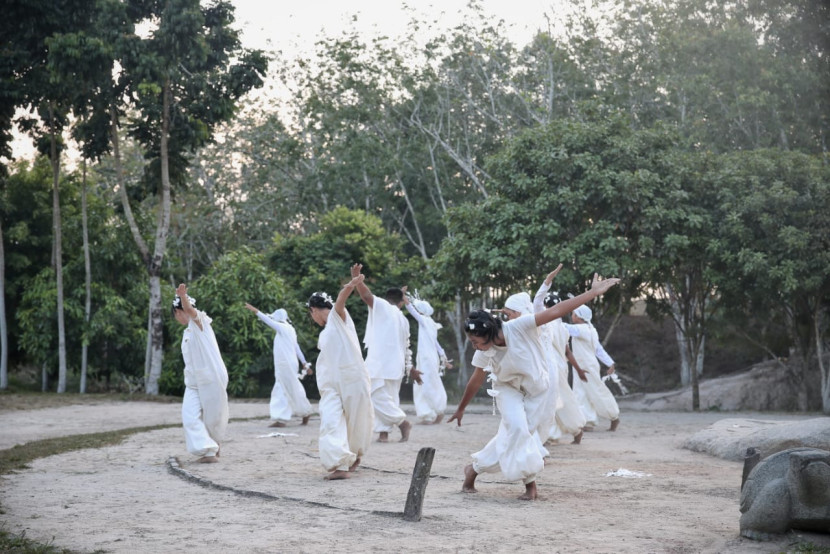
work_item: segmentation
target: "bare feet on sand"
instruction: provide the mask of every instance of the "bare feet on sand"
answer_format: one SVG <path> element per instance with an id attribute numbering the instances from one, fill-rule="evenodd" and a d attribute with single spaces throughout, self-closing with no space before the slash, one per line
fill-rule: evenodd
<path id="1" fill-rule="evenodd" d="M 361 462 L 361 458 L 357 457 L 354 463 L 350 466 L 348 470 L 349 472 L 353 472 L 357 469 Z"/>
<path id="2" fill-rule="evenodd" d="M 581 441 L 583 437 L 583 431 L 581 430 L 576 434 L 573 439 L 572 444 L 581 444 Z"/>
<path id="3" fill-rule="evenodd" d="M 308 416 L 304 416 L 302 419 L 301 425 L 307 425 L 310 419 L 310 415 L 306 415 Z"/>
<path id="4" fill-rule="evenodd" d="M 475 480 L 478 474 L 474 470 L 472 465 L 468 464 L 464 469 L 464 473 L 465 477 L 462 487 L 462 492 L 471 493 L 476 493 L 477 491 L 475 487 Z"/>
<path id="5" fill-rule="evenodd" d="M 441 422 L 443 420 L 444 414 L 442 413 L 443 414 L 439 414 L 433 422 L 433 424 L 437 424 Z"/>
<path id="6" fill-rule="evenodd" d="M 274 421 L 268 426 L 271 427 L 286 427 L 286 424 L 278 421 Z"/>
<path id="7" fill-rule="evenodd" d="M 339 470 L 335 470 L 324 477 L 325 480 L 339 480 L 346 479 L 350 477 L 349 473 L 347 471 Z"/>
<path id="8" fill-rule="evenodd" d="M 388 442 L 388 432 L 380 432 L 379 435 L 378 442 L 382 442 L 383 443 Z"/>
<path id="9" fill-rule="evenodd" d="M 521 500 L 537 500 L 537 492 L 536 483 L 534 480 L 533 482 L 526 484 L 526 489 L 525 493 L 518 498 Z"/>
<path id="10" fill-rule="evenodd" d="M 218 463 L 218 457 L 214 455 L 215 456 L 204 456 L 196 460 L 197 463 Z"/>
<path id="11" fill-rule="evenodd" d="M 405 420 L 399 426 L 400 431 L 402 436 L 399 442 L 407 442 L 411 431 L 412 425 L 409 421 Z"/>
<path id="12" fill-rule="evenodd" d="M 618 418 L 612 421 L 610 426 L 609 431 L 616 431 L 618 427 L 620 422 L 619 418 Z"/>

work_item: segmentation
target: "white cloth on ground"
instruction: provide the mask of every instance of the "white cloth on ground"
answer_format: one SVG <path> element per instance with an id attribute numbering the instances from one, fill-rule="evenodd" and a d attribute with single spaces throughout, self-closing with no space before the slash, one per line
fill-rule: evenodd
<path id="1" fill-rule="evenodd" d="M 276 313 L 284 310 L 280 309 L 274 312 L 277 316 L 257 312 L 257 317 L 276 332 L 273 343 L 273 353 L 275 382 L 271 392 L 269 407 L 270 419 L 284 423 L 289 421 L 293 415 L 304 417 L 310 415 L 313 410 L 302 385 L 297 378 L 298 372 L 298 360 L 303 364 L 307 363 L 298 344 L 296 332 L 292 325 L 287 322 L 287 315 Z"/>
<path id="2" fill-rule="evenodd" d="M 321 397 L 319 404 L 321 421 L 319 433 L 319 450 L 321 462 L 327 471 L 346 470 L 367 451 L 372 438 L 373 412 L 371 401 L 370 380 L 361 352 L 358 338 L 353 321 L 347 311 L 345 321 L 331 308 L 326 325 L 321 332 L 318 341 L 319 354 L 316 367 L 316 378 Z"/>
<path id="3" fill-rule="evenodd" d="M 224 440 L 228 424 L 229 414 L 227 391 L 228 375 L 211 325 L 212 319 L 203 312 L 197 310 L 197 319 L 191 319 L 183 333 L 181 349 L 185 366 L 184 372 L 185 390 L 182 406 L 182 417 L 187 451 L 196 456 L 213 456 L 219 451 L 219 443 Z"/>

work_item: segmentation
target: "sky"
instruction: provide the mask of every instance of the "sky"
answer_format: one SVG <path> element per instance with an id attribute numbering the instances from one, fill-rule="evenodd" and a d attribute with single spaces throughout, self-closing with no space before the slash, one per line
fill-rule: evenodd
<path id="1" fill-rule="evenodd" d="M 469 0 L 410 1 L 410 7 L 404 2 L 393 0 L 231 0 L 236 9 L 236 25 L 241 31 L 242 47 L 282 52 L 288 58 L 311 55 L 316 42 L 324 36 L 337 36 L 346 28 L 355 28 L 368 37 L 384 35 L 392 38 L 403 35 L 413 14 L 424 21 L 434 21 L 435 31 L 454 27 L 463 21 L 462 12 L 468 12 L 467 5 Z M 482 10 L 496 21 L 500 19 L 506 23 L 509 38 L 519 46 L 527 44 L 538 29 L 547 28 L 545 14 L 554 14 L 555 6 L 568 0 L 479 0 Z M 15 158 L 32 158 L 34 154 L 30 138 L 16 134 L 12 146 Z"/>

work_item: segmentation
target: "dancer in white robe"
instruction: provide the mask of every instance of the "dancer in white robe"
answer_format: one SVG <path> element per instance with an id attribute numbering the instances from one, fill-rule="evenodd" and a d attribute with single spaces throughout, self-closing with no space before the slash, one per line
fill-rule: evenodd
<path id="1" fill-rule="evenodd" d="M 271 314 L 265 314 L 247 302 L 245 307 L 256 314 L 258 318 L 276 332 L 273 343 L 273 350 L 275 382 L 271 392 L 269 408 L 271 427 L 284 427 L 293 415 L 302 417 L 302 424 L 306 426 L 313 411 L 304 389 L 298 378 L 298 360 L 307 376 L 313 373 L 297 341 L 297 335 L 285 309 L 279 308 Z"/>
<path id="2" fill-rule="evenodd" d="M 364 339 L 364 343 L 367 348 L 366 365 L 371 379 L 372 401 L 375 412 L 375 432 L 379 433 L 379 442 L 388 442 L 388 434 L 396 427 L 400 430 L 401 436 L 400 442 L 406 442 L 410 435 L 412 424 L 406 420 L 406 414 L 400 407 L 400 389 L 403 378 L 412 370 L 412 358 L 409 346 L 409 322 L 401 311 L 404 299 L 403 291 L 398 288 L 388 289 L 385 299 L 373 295 L 363 280 L 356 287 L 361 298 L 368 307 L 368 317 Z M 353 278 L 361 274 L 362 264 L 354 264 L 350 270 Z M 419 375 L 415 373 L 415 379 L 420 380 Z"/>
<path id="3" fill-rule="evenodd" d="M 416 416 L 421 423 L 434 424 L 440 423 L 444 416 L 447 404 L 447 395 L 441 378 L 442 370 L 451 368 L 452 366 L 438 340 L 437 333 L 440 326 L 431 317 L 434 311 L 432 307 L 427 301 L 418 299 L 411 302 L 408 296 L 404 296 L 404 302 L 407 310 L 418 323 L 418 345 L 416 359 L 416 368 L 420 373 L 420 382 L 413 383 L 413 399 L 416 411 Z"/>
<path id="4" fill-rule="evenodd" d="M 317 292 L 312 294 L 307 304 L 312 319 L 323 328 L 318 339 L 319 354 L 316 366 L 317 385 L 321 395 L 319 407 L 321 421 L 319 433 L 319 452 L 321 461 L 328 474 L 325 479 L 334 480 L 347 478 L 359 465 L 370 444 L 373 434 L 373 410 L 371 400 L 370 381 L 361 352 L 355 326 L 345 306 L 346 300 L 364 276 L 360 275 L 345 285 L 333 304 L 328 294 Z"/>
<path id="5" fill-rule="evenodd" d="M 599 340 L 597 332 L 591 322 L 592 312 L 589 307 L 583 305 L 573 311 L 572 316 L 573 323 L 565 325 L 572 340 L 572 347 L 574 355 L 579 365 L 586 373 L 587 381 L 573 379 L 574 391 L 587 422 L 584 429 L 589 430 L 598 424 L 598 418 L 610 419 L 610 431 L 614 431 L 618 428 L 620 411 L 614 396 L 603 382 L 600 373 L 600 365 L 598 359 L 608 366 L 608 374 L 614 374 L 614 362 L 603 348 Z"/>
<path id="6" fill-rule="evenodd" d="M 549 386 L 544 407 L 540 409 L 536 431 L 532 434 L 544 459 L 551 454 L 545 447 L 544 443 L 547 438 L 547 432 L 550 427 L 555 424 L 555 416 L 556 410 L 559 405 L 559 384 L 556 373 L 556 369 L 553 359 L 555 353 L 552 346 L 548 328 L 550 324 L 544 324 L 536 328 L 544 350 L 545 359 L 544 360 L 548 375 Z M 508 297 L 501 311 L 507 316 L 508 322 L 525 315 L 536 313 L 528 293 L 522 292 Z M 499 428 L 499 433 L 505 432 L 503 423 Z"/>
<path id="7" fill-rule="evenodd" d="M 465 409 L 487 377 L 489 372 L 505 432 L 499 433 L 480 451 L 472 455 L 472 463 L 466 466 L 462 492 L 476 492 L 475 481 L 479 473 L 501 471 L 507 480 L 521 480 L 525 486 L 525 492 L 519 499 L 532 500 L 537 498 L 536 478 L 544 466 L 543 456 L 533 435 L 543 421 L 548 397 L 549 377 L 545 350 L 536 328 L 560 317 L 586 302 L 602 294 L 620 280 L 615 278 L 600 280 L 595 274 L 590 291 L 535 314 L 523 316 L 505 323 L 484 311 L 473 311 L 466 320 L 464 329 L 470 342 L 477 351 L 473 358 L 474 373 L 469 380 L 457 409 L 448 421 L 461 424 Z"/>
<path id="8" fill-rule="evenodd" d="M 176 298 L 173 303 L 173 317 L 186 328 L 183 333 L 181 348 L 185 366 L 185 391 L 182 404 L 182 418 L 187 451 L 198 458 L 199 463 L 218 463 L 220 447 L 227 429 L 229 414 L 227 391 L 228 375 L 211 325 L 212 319 L 203 312 L 195 309 L 195 300 L 188 296 L 186 284 L 180 284 L 176 291 Z"/>
<path id="9" fill-rule="evenodd" d="M 556 370 L 554 377 L 557 381 L 559 386 L 559 401 L 555 416 L 555 422 L 547 433 L 547 439 L 558 441 L 565 435 L 569 434 L 573 436 L 572 444 L 580 444 L 583 436 L 583 431 L 586 421 L 577 399 L 568 383 L 568 360 L 574 367 L 576 378 L 587 381 L 585 373 L 579 366 L 568 345 L 568 332 L 562 319 L 558 318 L 543 326 L 544 331 L 543 335 L 551 344 L 554 350 L 553 358 Z M 557 268 L 548 275 L 534 297 L 534 311 L 539 312 L 560 302 L 559 295 L 554 291 L 550 291 L 554 279 L 562 267 L 561 263 Z"/>

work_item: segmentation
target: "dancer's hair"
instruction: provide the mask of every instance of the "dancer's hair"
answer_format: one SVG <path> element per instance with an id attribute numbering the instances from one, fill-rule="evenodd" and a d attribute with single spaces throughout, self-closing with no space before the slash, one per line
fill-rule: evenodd
<path id="1" fill-rule="evenodd" d="M 465 322 L 464 327 L 465 332 L 469 335 L 484 338 L 488 342 L 493 342 L 502 326 L 502 321 L 492 315 L 488 312 L 483 310 L 475 310 L 469 314 Z"/>
<path id="2" fill-rule="evenodd" d="M 387 289 L 385 298 L 390 304 L 394 304 L 396 305 L 403 302 L 404 297 L 403 292 L 400 288 L 395 287 Z"/>
<path id="3" fill-rule="evenodd" d="M 323 292 L 314 292 L 309 298 L 306 304 L 307 308 L 312 309 L 312 308 L 323 309 L 333 309 L 333 302 L 331 298 L 327 293 Z"/>
<path id="4" fill-rule="evenodd" d="M 182 302 L 180 296 L 175 296 L 172 302 L 171 312 L 174 317 L 177 310 L 183 310 Z M 195 307 L 196 300 L 188 295 L 189 302 L 192 307 Z"/>
<path id="5" fill-rule="evenodd" d="M 557 291 L 549 291 L 544 298 L 544 306 L 547 308 L 551 307 L 559 303 L 561 299 Z"/>

